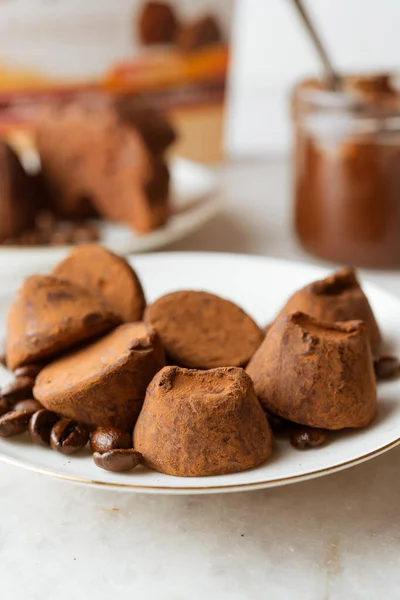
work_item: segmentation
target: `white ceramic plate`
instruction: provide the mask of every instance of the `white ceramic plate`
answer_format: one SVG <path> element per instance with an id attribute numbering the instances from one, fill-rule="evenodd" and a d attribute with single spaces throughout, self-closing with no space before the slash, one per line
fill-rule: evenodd
<path id="1" fill-rule="evenodd" d="M 121 490 L 157 493 L 205 493 L 238 491 L 277 486 L 320 476 L 352 466 L 385 452 L 400 442 L 400 380 L 379 384 L 379 416 L 372 426 L 364 430 L 333 434 L 329 443 L 324 447 L 303 452 L 293 449 L 286 440 L 277 442 L 274 456 L 262 466 L 242 473 L 204 478 L 178 478 L 160 474 L 141 467 L 129 473 L 117 474 L 100 470 L 93 463 L 88 450 L 85 456 L 65 457 L 49 449 L 34 446 L 24 437 L 0 440 L 0 460 L 42 473 L 89 485 L 99 485 Z M 289 294 L 299 287 L 324 275 L 327 271 L 317 267 L 265 258 L 236 255 L 196 253 L 164 253 L 136 257 L 133 263 L 143 281 L 149 302 L 167 292 L 184 288 L 209 290 L 237 302 L 244 308 L 262 325 L 270 321 Z M 365 288 L 385 337 L 394 353 L 400 354 L 400 300 L 366 282 Z M 0 297 L 0 309 L 2 318 L 10 298 Z M 4 383 L 11 375 L 3 369 L 0 374 L 0 384 Z"/>
<path id="2" fill-rule="evenodd" d="M 208 168 L 200 164 L 181 158 L 176 158 L 171 161 L 171 192 L 172 214 L 165 226 L 147 234 L 137 235 L 126 225 L 104 221 L 100 223 L 100 243 L 111 250 L 121 255 L 139 253 L 157 249 L 184 238 L 203 226 L 215 216 L 221 209 L 223 204 L 221 192 L 218 188 L 215 174 Z M 47 270 L 65 256 L 70 250 L 72 246 L 0 246 L 0 266 L 4 263 L 11 264 L 18 274 L 26 274 L 35 269 L 42 272 Z"/>

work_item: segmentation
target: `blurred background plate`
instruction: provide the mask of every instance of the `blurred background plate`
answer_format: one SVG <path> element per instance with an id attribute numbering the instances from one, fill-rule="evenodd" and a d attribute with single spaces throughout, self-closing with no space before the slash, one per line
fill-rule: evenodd
<path id="1" fill-rule="evenodd" d="M 222 208 L 222 195 L 217 185 L 217 179 L 212 170 L 195 162 L 175 157 L 171 162 L 171 168 L 172 214 L 165 226 L 147 234 L 137 235 L 126 225 L 104 221 L 99 222 L 100 239 L 99 243 L 119 254 L 138 253 L 158 249 L 183 238 L 202 227 L 215 216 Z M 15 276 L 22 277 L 33 272 L 45 272 L 53 265 L 63 258 L 73 246 L 0 246 L 0 266 L 3 276 Z"/>

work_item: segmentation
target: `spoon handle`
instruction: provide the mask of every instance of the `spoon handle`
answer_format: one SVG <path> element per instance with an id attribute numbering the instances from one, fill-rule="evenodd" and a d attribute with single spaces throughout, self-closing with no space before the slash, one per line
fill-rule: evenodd
<path id="1" fill-rule="evenodd" d="M 324 68 L 326 78 L 331 89 L 338 89 L 340 78 L 333 66 L 325 47 L 311 20 L 302 0 L 293 0 L 299 15 L 312 41 L 322 63 Z"/>

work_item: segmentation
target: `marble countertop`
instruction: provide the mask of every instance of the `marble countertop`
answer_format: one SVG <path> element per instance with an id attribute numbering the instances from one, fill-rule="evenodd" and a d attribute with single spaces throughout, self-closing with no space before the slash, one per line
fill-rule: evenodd
<path id="1" fill-rule="evenodd" d="M 400 447 L 365 464 L 313 481 L 258 492 L 205 496 L 148 496 L 85 488 L 0 464 L 0 595 L 11 600 L 41 600 L 56 596 L 58 600 L 93 598 L 104 600 L 112 597 L 166 600 L 240 599 L 353 600 L 399 597 L 400 573 Z M 287 165 L 279 163 L 226 166 L 220 171 L 229 210 L 188 240 L 175 244 L 172 249 L 246 252 L 304 260 L 313 260 L 299 249 L 290 231 L 290 184 Z M 370 272 L 370 279 L 400 295 L 400 273 Z"/>

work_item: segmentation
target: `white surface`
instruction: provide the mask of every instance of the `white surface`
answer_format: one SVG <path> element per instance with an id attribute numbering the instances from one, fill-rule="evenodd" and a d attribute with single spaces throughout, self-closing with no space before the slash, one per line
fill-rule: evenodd
<path id="1" fill-rule="evenodd" d="M 292 0 L 238 0 L 233 29 L 233 52 L 227 134 L 227 147 L 232 155 L 261 154 L 276 152 L 285 152 L 289 149 L 290 135 L 288 96 L 293 83 L 305 76 L 321 73 L 321 69 L 312 47 L 295 12 Z M 400 39 L 394 24 L 400 20 L 400 3 L 395 0 L 303 0 L 314 20 L 339 71 L 399 70 Z"/>
<path id="2" fill-rule="evenodd" d="M 181 239 L 189 235 L 206 224 L 222 209 L 222 197 L 217 185 L 215 176 L 211 170 L 198 163 L 177 157 L 171 164 L 171 197 L 172 213 L 165 226 L 144 235 L 137 235 L 126 225 L 104 221 L 99 221 L 100 238 L 98 242 L 118 254 L 138 253 L 156 249 Z M 33 272 L 46 272 L 69 252 L 72 246 L 48 246 L 14 247 L 0 246 L 0 267 L 10 268 L 10 264 L 20 276 Z"/>
<path id="3" fill-rule="evenodd" d="M 387 450 L 400 442 L 400 379 L 379 386 L 379 414 L 373 425 L 363 430 L 331 434 L 330 443 L 314 451 L 300 452 L 291 447 L 287 440 L 278 441 L 273 456 L 263 465 L 247 471 L 221 476 L 194 478 L 171 477 L 141 467 L 125 474 L 105 472 L 94 465 L 89 450 L 80 456 L 65 457 L 48 449 L 32 445 L 27 436 L 9 439 L 0 439 L 0 459 L 61 477 L 79 480 L 83 483 L 101 485 L 120 486 L 121 490 L 178 493 L 211 493 L 217 491 L 237 491 L 282 485 L 311 477 L 321 476 L 338 469 L 346 468 Z M 198 289 L 212 292 L 238 303 L 258 322 L 263 325 L 271 321 L 291 294 L 300 287 L 324 276 L 325 271 L 317 267 L 269 259 L 239 255 L 166 253 L 137 257 L 133 263 L 143 284 L 149 303 L 166 293 L 182 289 Z M 390 344 L 391 352 L 400 354 L 400 300 L 373 286 L 365 285 L 365 289 L 382 330 L 384 339 Z M 0 310 L 3 325 L 7 307 L 12 297 L 2 296 Z M 0 374 L 0 384 L 7 384 L 7 372 L 2 370 Z"/>
<path id="4" fill-rule="evenodd" d="M 85 599 L 108 600 L 112 597 L 138 597 L 142 600 L 265 600 L 377 600 L 398 600 L 400 581 L 400 447 L 384 455 L 352 469 L 304 483 L 249 493 L 189 497 L 133 495 L 74 486 L 0 463 L 0 557 L 1 595 L 12 600 L 37 600 L 57 596 L 57 600 Z M 303 260 L 312 260 L 297 244 L 291 233 L 289 172 L 286 164 L 241 165 L 226 167 L 220 175 L 229 210 L 188 239 L 172 245 L 175 250 L 212 250 L 244 252 Z M 368 278 L 400 296 L 400 273 L 368 273 Z M 3 268 L 2 276 L 13 276 L 13 270 Z"/>

